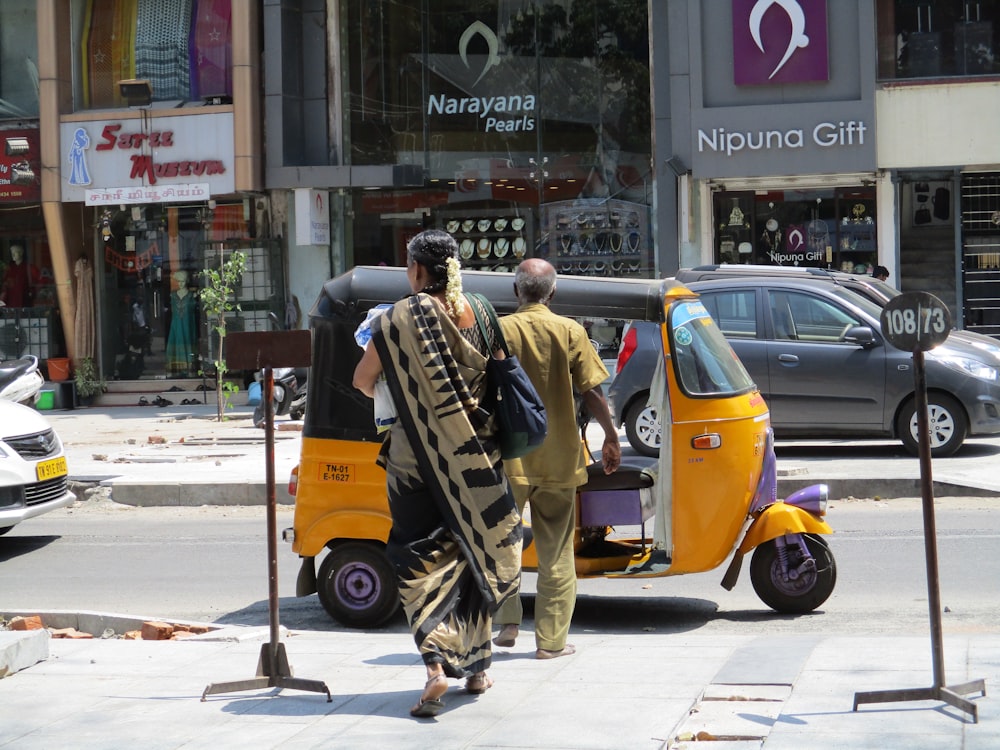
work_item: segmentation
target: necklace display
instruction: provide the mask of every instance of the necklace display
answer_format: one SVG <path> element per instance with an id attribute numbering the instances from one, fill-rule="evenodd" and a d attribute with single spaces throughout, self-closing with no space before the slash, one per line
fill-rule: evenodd
<path id="1" fill-rule="evenodd" d="M 765 229 L 761 236 L 763 241 L 771 252 L 775 252 L 779 249 L 783 235 L 780 229 L 772 231 Z"/>

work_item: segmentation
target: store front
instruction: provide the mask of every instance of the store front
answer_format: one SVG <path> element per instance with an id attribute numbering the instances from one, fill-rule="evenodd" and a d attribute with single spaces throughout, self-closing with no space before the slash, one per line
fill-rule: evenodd
<path id="1" fill-rule="evenodd" d="M 205 319 L 198 298 L 205 268 L 217 266 L 238 250 L 247 254 L 247 268 L 234 301 L 240 305 L 227 320 L 227 330 L 270 330 L 268 312 L 284 315 L 284 287 L 280 250 L 274 242 L 257 238 L 250 199 L 233 197 L 233 112 L 179 115 L 168 112 L 139 111 L 108 119 L 73 119 L 62 124 L 61 139 L 70 169 L 63 171 L 63 201 L 83 203 L 83 214 L 92 229 L 96 311 L 94 352 L 107 379 L 192 378 L 212 373 L 219 345 L 213 322 Z"/>
<path id="2" fill-rule="evenodd" d="M 684 180 L 691 196 L 690 215 L 681 219 L 681 226 L 690 226 L 697 252 L 682 260 L 682 266 L 705 262 L 804 266 L 868 274 L 875 265 L 895 266 L 894 203 L 892 182 L 877 169 L 875 106 L 875 50 L 870 14 L 857 4 L 823 2 L 797 3 L 757 3 L 747 0 L 703 0 L 689 15 L 689 24 L 674 30 L 690 48 L 690 69 L 672 77 L 672 86 L 691 89 L 690 112 L 671 111 L 678 135 L 674 144 L 677 161 L 688 168 Z"/>
<path id="3" fill-rule="evenodd" d="M 254 230 L 246 218 L 244 202 L 209 201 L 198 204 L 140 204 L 92 208 L 100 251 L 97 295 L 99 312 L 102 363 L 110 378 L 122 380 L 196 378 L 212 373 L 218 349 L 216 322 L 205 317 L 197 296 L 204 285 L 203 271 L 218 267 L 237 251 L 246 254 L 246 266 L 233 300 L 240 307 L 227 316 L 227 331 L 272 330 L 268 314 L 273 312 L 284 320 L 284 289 L 280 249 L 276 242 L 250 238 Z"/>
<path id="4" fill-rule="evenodd" d="M 715 263 L 726 263 L 803 266 L 870 275 L 878 262 L 876 193 L 873 187 L 859 185 L 855 187 L 778 189 L 747 191 L 721 191 L 713 193 L 713 214 L 715 230 Z"/>
<path id="5" fill-rule="evenodd" d="M 424 184 L 401 190 L 355 190 L 351 196 L 353 221 L 349 227 L 350 264 L 404 264 L 406 239 L 426 227 L 437 227 L 454 234 L 465 268 L 480 270 L 511 270 L 525 257 L 547 257 L 562 274 L 651 277 L 655 274 L 650 208 L 652 197 L 647 3 L 643 0 L 551 2 L 463 2 L 440 0 L 422 4 L 378 4 L 349 0 L 342 3 L 344 66 L 349 98 L 345 124 L 352 165 L 398 164 L 419 166 L 425 175 Z"/>
<path id="6" fill-rule="evenodd" d="M 40 170 L 38 129 L 15 126 L 0 130 L 0 360 L 14 359 L 26 355 L 34 355 L 43 363 L 50 357 L 64 356 L 62 330 L 58 316 L 52 260 L 40 205 Z"/>
<path id="7" fill-rule="evenodd" d="M 356 175 L 390 165 L 398 181 L 394 186 L 353 184 L 339 192 L 343 254 L 342 268 L 365 264 L 404 265 L 406 241 L 424 228 L 441 228 L 456 237 L 464 269 L 511 272 L 524 257 L 545 257 L 563 274 L 648 278 L 657 275 L 654 242 L 648 3 L 644 0 L 430 1 L 416 4 L 344 0 L 339 3 L 339 40 L 344 158 Z M 617 346 L 619 325 L 600 321 L 584 321 L 609 352 Z M 308 144 L 285 144 L 286 166 Z"/>

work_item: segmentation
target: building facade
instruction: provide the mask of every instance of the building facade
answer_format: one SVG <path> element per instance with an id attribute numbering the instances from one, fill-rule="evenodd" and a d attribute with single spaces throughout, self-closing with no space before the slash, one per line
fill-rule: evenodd
<path id="1" fill-rule="evenodd" d="M 998 119 L 1000 2 L 884 0 L 771 2 L 752 0 L 694 0 L 669 4 L 674 149 L 684 173 L 681 206 L 681 266 L 708 262 L 797 264 L 868 274 L 874 264 L 890 268 L 890 282 L 903 290 L 930 290 L 950 306 L 956 326 L 1000 336 L 998 256 L 1000 143 L 995 136 Z"/>
<path id="2" fill-rule="evenodd" d="M 1000 144 L 994 135 L 1000 115 L 999 2 L 880 0 L 670 0 L 426 0 L 420 3 L 355 0 L 11 0 L 0 5 L 0 254 L 9 297 L 0 330 L 0 355 L 94 356 L 106 378 L 173 378 L 204 372 L 216 349 L 214 333 L 190 299 L 204 282 L 199 272 L 242 249 L 251 261 L 230 322 L 235 330 L 264 329 L 272 312 L 286 325 L 300 327 L 324 280 L 359 264 L 403 264 L 407 239 L 426 227 L 453 232 L 467 270 L 511 270 L 524 256 L 546 257 L 564 274 L 665 277 L 678 267 L 710 262 L 800 264 L 863 273 L 884 264 L 899 288 L 931 290 L 951 305 L 957 325 L 1000 336 Z M 613 322 L 589 321 L 594 337 L 613 350 L 619 331 Z M 93 294 L 93 317 L 79 320 L 80 292 Z"/>
<path id="3" fill-rule="evenodd" d="M 260 4 L 223 0 L 40 0 L 19 18 L 23 36 L 29 27 L 38 47 L 28 61 L 34 64 L 40 170 L 38 206 L 44 241 L 30 242 L 29 257 L 49 258 L 61 339 L 44 356 L 93 357 L 105 379 L 180 378 L 211 372 L 218 346 L 217 336 L 196 300 L 205 269 L 225 261 L 236 248 L 248 253 L 248 269 L 236 294 L 241 308 L 231 316 L 231 329 L 265 329 L 270 311 L 284 315 L 286 292 L 280 247 L 268 234 L 262 188 L 262 136 L 259 88 Z"/>

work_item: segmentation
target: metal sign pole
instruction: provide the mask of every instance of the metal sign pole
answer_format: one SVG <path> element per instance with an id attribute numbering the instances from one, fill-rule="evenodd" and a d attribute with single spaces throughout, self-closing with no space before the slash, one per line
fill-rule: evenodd
<path id="1" fill-rule="evenodd" d="M 913 357 L 916 412 L 918 432 L 918 454 L 920 470 L 926 568 L 934 683 L 931 687 L 855 693 L 853 710 L 857 711 L 859 704 L 930 700 L 939 700 L 970 714 L 974 723 L 978 723 L 977 706 L 963 695 L 979 692 L 985 697 L 985 680 L 979 679 L 951 686 L 945 685 L 941 608 L 931 461 L 930 432 L 924 360 L 924 350 L 941 344 L 951 327 L 946 308 L 936 297 L 927 293 L 910 292 L 893 299 L 882 314 L 883 329 L 892 344 L 898 348 L 911 350 Z M 940 334 L 935 337 L 926 322 L 939 320 Z M 914 311 L 913 315 L 900 314 L 893 317 L 895 312 Z"/>
<path id="2" fill-rule="evenodd" d="M 262 645 L 255 678 L 211 684 L 206 687 L 201 698 L 202 702 L 209 695 L 274 687 L 289 688 L 326 694 L 328 703 L 332 701 L 330 691 L 324 682 L 293 677 L 284 646 L 280 641 L 277 554 L 277 535 L 274 455 L 273 366 L 306 366 L 310 365 L 311 337 L 308 331 L 234 333 L 229 336 L 228 353 L 229 364 L 236 369 L 264 369 L 262 396 L 265 406 L 266 507 L 268 568 L 269 642 Z"/>

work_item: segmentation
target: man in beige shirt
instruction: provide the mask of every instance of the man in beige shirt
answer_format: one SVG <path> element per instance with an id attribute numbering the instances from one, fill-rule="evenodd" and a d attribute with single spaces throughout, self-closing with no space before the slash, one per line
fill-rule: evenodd
<path id="1" fill-rule="evenodd" d="M 536 659 L 548 659 L 575 653 L 574 646 L 566 642 L 576 600 L 576 577 L 573 545 L 575 534 L 575 496 L 577 487 L 587 482 L 586 455 L 577 424 L 574 391 L 581 394 L 585 405 L 604 430 L 602 460 L 605 472 L 610 474 L 620 466 L 621 452 L 618 435 L 600 384 L 609 376 L 585 329 L 574 320 L 554 314 L 548 306 L 556 291 L 556 272 L 550 263 L 541 259 L 524 260 L 516 271 L 514 288 L 520 304 L 518 310 L 500 321 L 510 352 L 517 356 L 545 405 L 548 424 L 547 436 L 541 446 L 522 458 L 505 461 L 504 467 L 521 511 L 530 503 L 530 521 L 539 562 L 535 606 Z M 510 597 L 494 616 L 494 621 L 503 625 L 493 643 L 502 647 L 514 646 L 522 616 L 520 597 Z"/>

